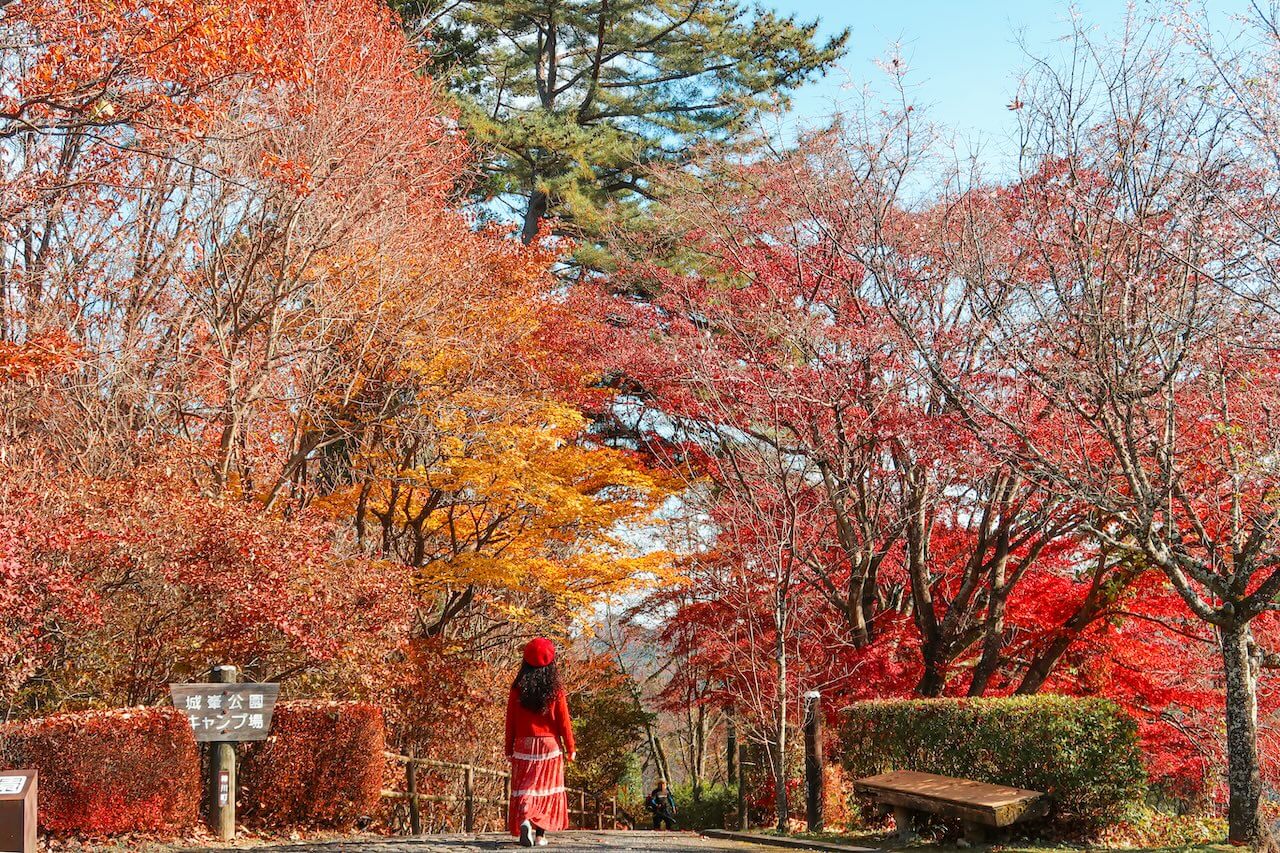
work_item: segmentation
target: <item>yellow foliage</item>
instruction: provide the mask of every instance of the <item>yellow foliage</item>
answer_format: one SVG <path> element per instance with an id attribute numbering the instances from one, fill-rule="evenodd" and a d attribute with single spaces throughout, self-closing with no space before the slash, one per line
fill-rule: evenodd
<path id="1" fill-rule="evenodd" d="M 428 292 L 455 293 L 426 300 L 423 289 L 382 292 L 372 271 L 357 264 L 348 273 L 377 291 L 376 316 L 382 328 L 353 327 L 345 342 L 348 362 L 341 381 L 326 392 L 327 417 L 353 436 L 346 462 L 353 475 L 320 494 L 313 502 L 336 518 L 353 518 L 361 541 L 382 558 L 400 560 L 414 568 L 425 621 L 451 618 L 450 603 L 482 601 L 494 615 L 521 622 L 543 617 L 549 608 L 563 616 L 587 614 L 596 603 L 668 574 L 668 555 L 646 552 L 638 532 L 656 526 L 655 511 L 677 488 L 664 474 L 648 469 L 636 455 L 592 442 L 586 417 L 574 406 L 556 399 L 556 385 L 584 380 L 554 355 L 546 339 L 549 328 L 569 321 L 558 315 L 545 268 L 521 254 L 522 264 L 509 263 L 510 243 L 500 248 L 501 275 L 476 280 L 459 293 L 448 266 L 430 273 Z"/>

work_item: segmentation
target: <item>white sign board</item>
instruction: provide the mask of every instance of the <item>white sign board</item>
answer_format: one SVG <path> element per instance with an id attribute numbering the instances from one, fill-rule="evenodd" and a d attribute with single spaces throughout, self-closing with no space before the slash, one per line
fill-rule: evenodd
<path id="1" fill-rule="evenodd" d="M 21 793 L 26 782 L 26 777 L 22 776 L 0 776 L 0 795 L 9 795 Z"/>

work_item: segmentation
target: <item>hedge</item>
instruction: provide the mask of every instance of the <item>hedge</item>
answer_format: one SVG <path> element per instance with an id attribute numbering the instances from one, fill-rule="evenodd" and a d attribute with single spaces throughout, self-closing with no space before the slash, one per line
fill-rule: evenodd
<path id="1" fill-rule="evenodd" d="M 847 710 L 841 728 L 842 761 L 854 779 L 895 769 L 907 769 L 1043 791 L 1052 798 L 1050 828 L 1061 834 L 1092 834 L 1126 816 L 1144 801 L 1147 779 L 1139 747 L 1137 726 L 1133 718 L 1109 700 L 1045 695 L 987 699 L 882 700 L 860 703 Z"/>
<path id="2" fill-rule="evenodd" d="M 0 731 L 0 765 L 16 769 L 35 768 L 39 771 L 40 829 L 55 834 L 103 836 L 134 832 L 182 833 L 193 827 L 199 818 L 200 790 L 200 757 L 186 716 L 171 708 L 138 708 L 70 713 L 6 724 Z"/>
<path id="3" fill-rule="evenodd" d="M 377 812 L 383 785 L 385 734 L 382 712 L 374 705 L 351 702 L 291 701 L 277 704 L 268 740 L 245 749 L 240 775 L 242 813 L 246 821 L 265 826 L 304 826 L 345 830 Z"/>

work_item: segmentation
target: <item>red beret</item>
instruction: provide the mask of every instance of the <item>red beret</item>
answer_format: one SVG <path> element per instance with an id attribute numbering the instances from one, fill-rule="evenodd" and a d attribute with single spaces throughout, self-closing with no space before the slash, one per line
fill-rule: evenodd
<path id="1" fill-rule="evenodd" d="M 531 666 L 542 667 L 549 665 L 555 660 L 555 647 L 549 639 L 539 637 L 532 640 L 524 646 L 523 657 L 524 661 Z"/>

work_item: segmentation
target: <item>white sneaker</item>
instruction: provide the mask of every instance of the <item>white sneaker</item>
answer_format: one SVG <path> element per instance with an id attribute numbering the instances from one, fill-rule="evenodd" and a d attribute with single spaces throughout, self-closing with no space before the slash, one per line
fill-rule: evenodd
<path id="1" fill-rule="evenodd" d="M 533 832 L 533 826 L 529 820 L 526 820 L 520 824 L 519 844 L 523 847 L 534 847 Z"/>
<path id="2" fill-rule="evenodd" d="M 548 841 L 546 836 L 542 835 L 537 837 L 536 841 L 536 845 L 540 847 L 548 846 Z"/>

